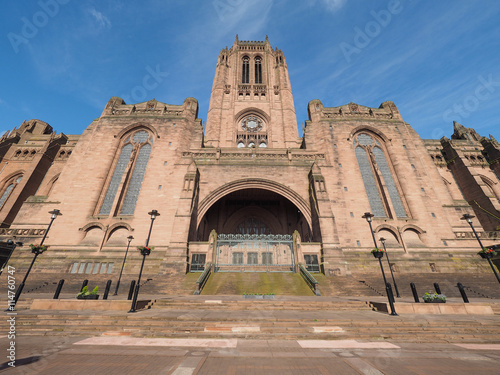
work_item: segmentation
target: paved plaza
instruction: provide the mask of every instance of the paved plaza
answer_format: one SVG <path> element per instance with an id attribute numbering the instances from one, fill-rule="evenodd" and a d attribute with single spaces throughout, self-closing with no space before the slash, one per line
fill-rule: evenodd
<path id="1" fill-rule="evenodd" d="M 358 374 L 369 375 L 386 374 L 417 375 L 438 374 L 498 374 L 500 361 L 500 321 L 498 313 L 487 315 L 401 314 L 395 317 L 363 307 L 357 308 L 363 299 L 325 298 L 323 302 L 315 302 L 314 297 L 284 297 L 268 302 L 245 302 L 241 296 L 177 296 L 156 301 L 152 308 L 130 314 L 125 311 L 59 310 L 34 310 L 20 307 L 16 314 L 15 368 L 10 366 L 8 357 L 11 341 L 8 337 L 7 311 L 1 324 L 0 345 L 4 356 L 0 363 L 0 373 L 13 374 L 87 375 L 164 374 L 180 375 L 203 374 L 308 374 Z M 352 310 L 343 310 L 349 302 Z M 370 299 L 383 301 L 383 297 Z M 21 306 L 29 304 L 25 300 Z"/>
<path id="2" fill-rule="evenodd" d="M 96 337 L 90 338 L 21 336 L 17 343 L 16 369 L 9 368 L 5 362 L 0 366 L 0 373 L 17 374 L 83 375 L 92 374 L 122 375 L 129 374 L 170 374 L 177 375 L 200 374 L 306 374 L 310 375 L 321 374 L 363 374 L 367 375 L 386 374 L 417 375 L 428 374 L 499 374 L 500 344 L 421 344 L 389 342 L 363 342 L 355 340 L 260 340 L 234 339 L 147 339 L 124 337 Z M 4 336 L 0 342 L 4 349 L 9 343 Z"/>

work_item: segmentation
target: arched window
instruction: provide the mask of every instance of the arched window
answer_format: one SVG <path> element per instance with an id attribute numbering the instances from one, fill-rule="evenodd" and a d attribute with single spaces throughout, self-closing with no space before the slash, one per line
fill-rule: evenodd
<path id="1" fill-rule="evenodd" d="M 141 129 L 125 136 L 125 139 L 121 145 L 120 152 L 115 163 L 113 173 L 110 179 L 108 187 L 98 215 L 108 215 L 113 212 L 113 215 L 133 215 L 151 151 L 153 141 L 153 137 L 148 131 Z"/>
<path id="2" fill-rule="evenodd" d="M 271 234 L 271 231 L 267 224 L 257 218 L 251 217 L 243 220 L 236 228 L 236 233 L 241 234 Z"/>
<path id="3" fill-rule="evenodd" d="M 248 56 L 244 56 L 243 58 L 242 69 L 242 83 L 244 84 L 248 84 L 249 82 L 249 58 Z"/>
<path id="4" fill-rule="evenodd" d="M 262 60 L 260 56 L 257 56 L 255 59 L 255 84 L 262 84 L 262 67 L 261 60 Z"/>
<path id="5" fill-rule="evenodd" d="M 12 192 L 21 180 L 23 176 L 21 175 L 17 175 L 12 177 L 4 184 L 4 189 L 2 194 L 0 198 L 0 208 L 2 207 Z"/>
<path id="6" fill-rule="evenodd" d="M 500 199 L 499 195 L 497 194 L 495 186 L 496 184 L 494 181 L 487 177 L 483 175 L 479 175 L 479 176 L 485 185 L 489 193 L 488 195 L 489 197 L 493 197 L 499 199 Z"/>
<path id="7" fill-rule="evenodd" d="M 381 141 L 366 133 L 359 133 L 354 140 L 355 154 L 358 162 L 372 212 L 377 217 L 395 217 L 407 217 L 405 209 L 399 193 L 398 188 L 385 155 Z M 389 202 L 389 198 L 392 203 L 395 212 L 391 212 Z"/>

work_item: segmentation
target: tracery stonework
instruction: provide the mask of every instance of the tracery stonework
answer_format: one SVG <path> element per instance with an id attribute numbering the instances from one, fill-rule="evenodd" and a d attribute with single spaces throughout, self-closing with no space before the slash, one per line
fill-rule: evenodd
<path id="1" fill-rule="evenodd" d="M 231 47 L 222 49 L 217 60 L 205 130 L 198 116 L 198 101 L 187 97 L 182 104 L 172 105 L 152 99 L 142 103 L 125 103 L 120 97 L 111 97 L 101 113 L 81 135 L 56 134 L 47 122 L 30 120 L 0 138 L 0 238 L 35 243 L 44 235 L 50 217 L 46 212 L 57 208 L 63 213 L 51 229 L 47 242 L 52 248 L 42 256 L 47 260 L 45 272 L 117 272 L 111 265 L 121 260 L 127 236 L 134 235 L 132 246 L 143 245 L 151 222 L 148 212 L 155 208 L 161 215 L 155 221 L 150 243 L 154 247 L 146 273 L 153 275 L 184 273 L 195 263 L 197 271 L 204 268 L 204 262 L 216 262 L 216 237 L 225 238 L 224 259 L 268 269 L 280 259 L 287 259 L 282 269 L 302 263 L 327 275 L 345 275 L 378 271 L 367 255 L 373 247 L 372 237 L 362 216 L 364 212 L 374 212 L 373 224 L 376 237 L 385 237 L 399 272 L 430 272 L 436 270 L 477 272 L 478 264 L 470 256 L 478 248 L 469 226 L 459 218 L 466 213 L 475 215 L 474 223 L 486 245 L 499 242 L 500 146 L 493 137 L 482 137 L 473 130 L 455 122 L 450 139 L 422 140 L 390 100 L 373 109 L 353 102 L 328 108 L 319 100 L 310 100 L 303 135 L 299 135 L 285 53 L 271 45 L 267 38 L 263 41 L 235 41 Z M 24 267 L 30 261 L 23 246 L 10 260 Z M 245 234 L 264 236 L 248 238 L 244 244 L 229 241 Z M 131 258 L 127 272 L 136 272 L 141 264 Z M 460 256 L 468 261 L 455 262 Z"/>

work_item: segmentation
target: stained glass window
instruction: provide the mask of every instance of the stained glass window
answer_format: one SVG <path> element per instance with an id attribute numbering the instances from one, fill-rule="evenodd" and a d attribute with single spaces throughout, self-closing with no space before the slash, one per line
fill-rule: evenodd
<path id="1" fill-rule="evenodd" d="M 261 59 L 260 57 L 256 57 L 255 60 L 255 83 L 258 84 L 262 84 L 262 68 Z"/>
<path id="2" fill-rule="evenodd" d="M 149 133 L 145 131 L 140 131 L 136 133 L 135 133 L 133 137 L 133 141 L 137 143 L 143 143 L 147 141 L 149 137 Z"/>
<path id="3" fill-rule="evenodd" d="M 110 183 L 99 214 L 102 215 L 109 215 L 120 183 L 125 170 L 130 160 L 131 154 L 133 149 L 133 145 L 129 143 L 123 147 L 117 163 Z"/>
<path id="4" fill-rule="evenodd" d="M 12 182 L 7 188 L 2 195 L 0 199 L 0 207 L 2 206 L 6 199 L 8 197 L 14 186 L 14 185 Z"/>
<path id="5" fill-rule="evenodd" d="M 3 206 L 3 205 L 11 192 L 15 186 L 17 184 L 21 181 L 22 177 L 21 175 L 14 180 L 16 181 L 9 184 L 0 198 L 0 207 Z"/>
<path id="6" fill-rule="evenodd" d="M 377 217 L 387 217 L 390 212 L 390 207 L 383 198 L 382 191 L 381 178 L 384 181 L 388 194 L 397 217 L 407 217 L 405 209 L 386 157 L 380 142 L 367 134 L 361 133 L 354 140 L 355 151 L 372 212 Z"/>
<path id="7" fill-rule="evenodd" d="M 394 181 L 383 151 L 379 147 L 374 147 L 373 152 L 376 158 L 377 164 L 384 180 L 397 217 L 407 217 L 405 210 L 398 191 Z"/>
<path id="8" fill-rule="evenodd" d="M 246 55 L 243 59 L 242 70 L 242 84 L 249 83 L 249 59 Z"/>
<path id="9" fill-rule="evenodd" d="M 153 138 L 150 133 L 144 130 L 139 130 L 132 135 L 126 138 L 125 144 L 122 148 L 104 199 L 98 215 L 108 215 L 113 212 L 117 212 L 117 207 L 121 206 L 120 211 L 120 215 L 132 215 L 134 212 L 151 151 L 151 145 Z M 124 199 L 114 204 L 117 195 Z"/>
<path id="10" fill-rule="evenodd" d="M 140 149 L 134 168 L 134 169 L 128 188 L 126 195 L 124 199 L 120 214 L 125 215 L 133 215 L 137 201 L 142 184 L 151 151 L 151 145 L 147 144 Z"/>
<path id="11" fill-rule="evenodd" d="M 260 220 L 256 218 L 248 218 L 244 220 L 237 226 L 236 233 L 243 234 L 270 234 L 271 232 L 268 226 Z"/>
<path id="12" fill-rule="evenodd" d="M 365 134 L 359 134 L 357 138 L 359 144 L 365 146 L 369 146 L 373 144 L 373 140 L 372 139 L 369 135 Z"/>
<path id="13" fill-rule="evenodd" d="M 372 213 L 377 217 L 387 217 L 380 195 L 377 184 L 374 177 L 371 164 L 368 158 L 367 152 L 362 147 L 356 147 L 355 152 L 358 162 L 363 180 L 364 185 L 367 193 Z"/>

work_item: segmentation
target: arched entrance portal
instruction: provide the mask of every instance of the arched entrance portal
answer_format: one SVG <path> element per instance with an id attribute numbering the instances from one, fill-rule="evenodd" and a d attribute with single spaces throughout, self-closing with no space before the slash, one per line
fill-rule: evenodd
<path id="1" fill-rule="evenodd" d="M 274 271 L 288 271 L 293 270 L 295 259 L 293 240 L 293 234 L 296 230 L 303 241 L 309 241 L 311 237 L 311 230 L 308 222 L 301 211 L 288 199 L 276 192 L 260 188 L 245 188 L 228 193 L 216 201 L 206 212 L 200 221 L 197 230 L 197 241 L 209 241 L 209 237 L 214 229 L 217 234 L 217 244 L 211 260 L 216 264 L 217 270 Z"/>
<path id="2" fill-rule="evenodd" d="M 209 234 L 214 229 L 217 233 L 230 234 L 271 234 L 292 235 L 294 231 L 298 231 L 303 241 L 309 241 L 311 237 L 311 232 L 308 222 L 300 210 L 288 199 L 275 192 L 263 189 L 253 188 L 236 190 L 224 196 L 214 203 L 207 211 L 200 221 L 197 230 L 197 240 L 202 241 L 208 241 Z"/>

